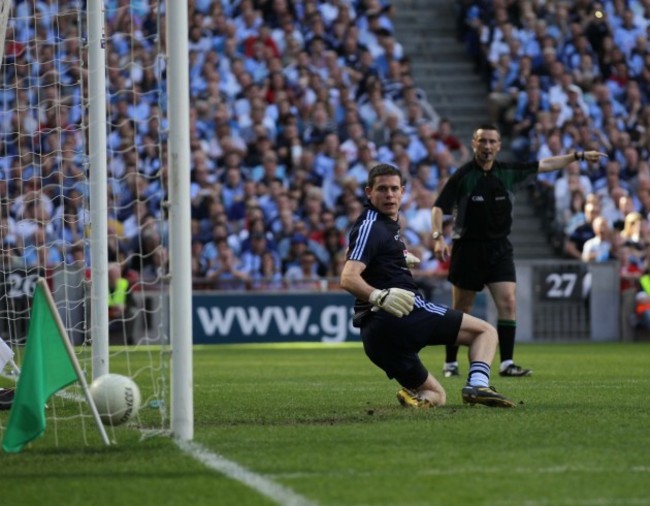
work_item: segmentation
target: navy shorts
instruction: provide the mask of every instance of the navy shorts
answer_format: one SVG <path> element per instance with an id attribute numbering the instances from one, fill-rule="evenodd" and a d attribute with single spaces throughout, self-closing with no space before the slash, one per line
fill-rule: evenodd
<path id="1" fill-rule="evenodd" d="M 448 279 L 456 287 L 477 292 L 481 291 L 485 285 L 497 282 L 516 281 L 516 276 L 512 245 L 507 238 L 482 241 L 455 241 L 453 245 Z"/>
<path id="2" fill-rule="evenodd" d="M 394 379 L 404 387 L 413 389 L 418 387 L 426 381 L 428 374 L 418 355 L 421 349 L 429 345 L 452 345 L 456 343 L 463 316 L 463 312 L 425 301 L 419 294 L 415 302 L 415 308 L 410 314 L 402 318 L 396 317 L 382 310 L 369 313 L 361 324 L 361 335 L 365 352 L 371 361 L 385 372 L 389 379 Z"/>

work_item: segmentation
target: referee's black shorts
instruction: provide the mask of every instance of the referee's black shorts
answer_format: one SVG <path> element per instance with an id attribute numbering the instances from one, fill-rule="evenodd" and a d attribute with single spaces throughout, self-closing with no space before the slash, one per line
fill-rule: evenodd
<path id="1" fill-rule="evenodd" d="M 507 238 L 481 241 L 467 240 L 458 240 L 453 243 L 448 279 L 455 286 L 459 288 L 479 292 L 488 284 L 497 282 L 516 281 L 516 276 L 512 245 Z"/>
<path id="2" fill-rule="evenodd" d="M 423 384 L 429 375 L 418 355 L 419 351 L 427 345 L 442 345 L 455 344 L 457 339 L 463 316 L 462 312 L 426 301 L 417 295 L 414 310 L 408 315 L 402 318 L 398 318 L 382 310 L 370 313 L 361 323 L 361 335 L 365 352 L 372 362 L 384 371 L 389 378 L 395 379 L 405 388 L 416 388 Z"/>

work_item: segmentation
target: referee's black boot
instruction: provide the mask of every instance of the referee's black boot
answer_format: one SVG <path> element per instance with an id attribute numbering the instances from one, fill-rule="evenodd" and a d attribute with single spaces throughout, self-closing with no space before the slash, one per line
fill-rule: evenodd
<path id="1" fill-rule="evenodd" d="M 500 371 L 500 376 L 507 377 L 521 377 L 528 376 L 532 375 L 533 370 L 523 368 L 511 362 L 504 370 Z"/>

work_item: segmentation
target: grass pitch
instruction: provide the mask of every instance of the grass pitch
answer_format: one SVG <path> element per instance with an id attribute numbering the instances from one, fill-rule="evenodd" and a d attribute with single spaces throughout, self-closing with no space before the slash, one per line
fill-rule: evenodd
<path id="1" fill-rule="evenodd" d="M 502 378 L 493 374 L 493 385 L 520 405 L 512 410 L 464 406 L 459 395 L 465 378 L 440 379 L 448 394 L 448 406 L 433 410 L 414 411 L 401 408 L 394 397 L 398 388 L 367 360 L 359 344 L 287 346 L 224 346 L 196 347 L 194 357 L 195 441 L 204 448 L 290 490 L 313 505 L 436 505 L 617 506 L 650 504 L 650 344 L 518 345 L 516 361 L 535 370 L 530 378 Z M 141 441 L 138 431 L 127 427 L 115 428 L 118 445 L 103 448 L 93 426 L 86 426 L 85 444 L 76 417 L 48 425 L 47 434 L 16 455 L 1 454 L 2 504 L 131 505 L 262 505 L 275 503 L 252 488 L 208 468 L 178 448 L 170 438 L 156 437 Z M 421 357 L 436 375 L 442 366 L 443 348 L 426 349 Z M 7 412 L 0 412 L 0 426 L 6 425 Z"/>

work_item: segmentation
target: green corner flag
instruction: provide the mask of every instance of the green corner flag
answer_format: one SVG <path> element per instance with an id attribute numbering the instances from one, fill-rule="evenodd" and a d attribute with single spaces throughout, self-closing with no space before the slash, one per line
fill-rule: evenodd
<path id="1" fill-rule="evenodd" d="M 45 405 L 50 397 L 55 393 L 78 379 L 75 369 L 68 354 L 64 340 L 68 338 L 61 334 L 49 304 L 44 288 L 38 283 L 34 292 L 27 340 L 21 372 L 17 385 L 13 403 L 2 442 L 2 448 L 5 452 L 14 453 L 20 452 L 24 445 L 43 434 L 46 427 Z"/>

